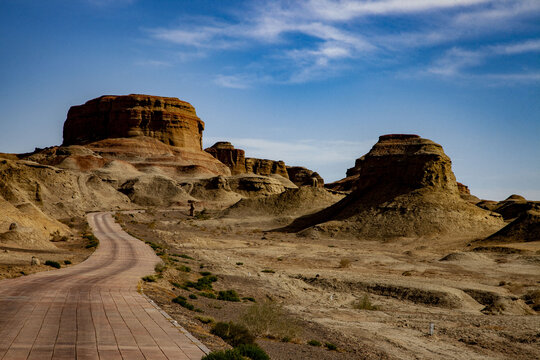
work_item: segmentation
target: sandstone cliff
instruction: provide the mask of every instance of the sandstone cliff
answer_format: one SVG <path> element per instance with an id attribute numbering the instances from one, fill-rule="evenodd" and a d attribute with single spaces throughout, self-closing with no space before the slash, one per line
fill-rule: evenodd
<path id="1" fill-rule="evenodd" d="M 437 236 L 451 233 L 471 237 L 480 236 L 499 230 L 504 224 L 500 216 L 480 209 L 460 198 L 456 180 L 451 168 L 451 162 L 440 145 L 416 135 L 400 135 L 381 136 L 370 152 L 358 160 L 359 174 L 352 193 L 336 204 L 315 214 L 298 219 L 283 230 L 290 231 L 298 231 L 315 225 L 318 230 L 336 234 L 340 232 L 370 238 Z"/>
<path id="2" fill-rule="evenodd" d="M 322 177 L 318 173 L 308 169 L 304 167 L 296 166 L 292 167 L 288 166 L 286 167 L 289 179 L 297 186 L 310 186 L 320 188 L 324 187 L 324 181 Z"/>
<path id="3" fill-rule="evenodd" d="M 89 101 L 82 105 L 70 107 L 64 127 L 64 145 L 85 144 L 108 138 L 122 138 L 140 136 L 147 136 L 155 138 L 168 145 L 198 150 L 202 150 L 202 133 L 204 129 L 204 123 L 197 116 L 194 108 L 188 103 L 175 98 L 133 94 L 124 96 L 114 96 L 106 95 Z"/>
<path id="4" fill-rule="evenodd" d="M 244 150 L 240 149 L 235 149 L 233 145 L 229 142 L 218 142 L 211 147 L 204 150 L 215 158 L 230 168 L 232 174 L 234 175 L 246 173 L 246 167 L 245 154 Z"/>

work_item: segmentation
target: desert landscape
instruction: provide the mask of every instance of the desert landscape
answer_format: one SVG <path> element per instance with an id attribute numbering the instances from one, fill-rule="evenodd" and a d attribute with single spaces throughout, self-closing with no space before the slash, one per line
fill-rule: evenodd
<path id="1" fill-rule="evenodd" d="M 343 173 L 343 179 L 328 184 L 315 170 L 281 161 L 253 157 L 224 139 L 203 150 L 204 124 L 191 104 L 173 97 L 133 94 L 129 95 L 105 95 L 70 108 L 63 129 L 63 144 L 20 154 L 0 153 L 0 280 L 0 304 L 9 305 L 14 295 L 5 290 L 25 278 L 37 282 L 43 272 L 78 273 L 88 262 L 106 264 L 105 256 L 116 248 L 105 242 L 121 239 L 134 243 L 131 257 L 151 249 L 138 273 L 129 278 L 137 283 L 132 288 L 147 297 L 201 343 L 187 358 L 218 359 L 232 349 L 252 344 L 272 359 L 534 359 L 540 357 L 540 202 L 511 193 L 503 202 L 477 198 L 454 174 L 451 160 L 436 141 L 412 134 L 384 134 Z M 0 358 L 9 356 L 13 343 L 0 343 Z M 8 323 L 0 320 L 0 334 L 9 334 Z M 114 277 L 99 286 L 115 288 Z M 98 345 L 96 356 L 105 358 Z M 134 295 L 122 295 L 127 302 Z M 93 286 L 85 290 L 92 296 Z"/>

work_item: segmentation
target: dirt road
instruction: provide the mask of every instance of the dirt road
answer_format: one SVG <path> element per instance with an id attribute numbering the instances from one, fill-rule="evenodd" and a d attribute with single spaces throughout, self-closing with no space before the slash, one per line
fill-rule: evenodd
<path id="1" fill-rule="evenodd" d="M 111 215 L 106 213 L 88 214 L 88 221 L 101 243 L 95 253 L 81 264 L 71 267 L 0 281 L 0 359 L 179 359 L 200 359 L 204 354 L 197 344 L 177 328 L 146 298 L 136 291 L 137 284 L 141 277 L 153 273 L 155 264 L 160 260 L 148 246 L 124 232 L 114 221 Z"/>

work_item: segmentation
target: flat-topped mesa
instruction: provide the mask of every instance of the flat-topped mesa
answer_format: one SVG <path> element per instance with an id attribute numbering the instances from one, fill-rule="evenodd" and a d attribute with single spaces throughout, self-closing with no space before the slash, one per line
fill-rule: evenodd
<path id="1" fill-rule="evenodd" d="M 376 190 L 379 194 L 395 195 L 421 188 L 430 188 L 434 190 L 440 190 L 458 195 L 457 183 L 451 168 L 451 160 L 444 152 L 440 145 L 430 140 L 421 138 L 417 135 L 394 134 L 380 136 L 379 140 L 366 155 L 357 160 L 356 165 L 358 177 L 358 181 L 355 185 L 357 191 L 371 191 Z"/>
<path id="2" fill-rule="evenodd" d="M 197 150 L 202 150 L 202 133 L 204 129 L 204 122 L 197 117 L 194 107 L 189 103 L 173 97 L 164 97 L 145 95 L 132 94 L 121 96 L 106 95 L 89 101 L 84 104 L 71 107 L 64 124 L 63 139 L 63 146 L 90 143 L 96 141 L 111 138 L 126 138 L 140 136 L 146 136 L 154 138 L 168 145 Z"/>
<path id="3" fill-rule="evenodd" d="M 233 145 L 229 142 L 217 142 L 211 147 L 205 149 L 205 151 L 230 168 L 232 175 L 242 174 L 246 172 L 245 151 L 241 149 L 235 149 Z"/>

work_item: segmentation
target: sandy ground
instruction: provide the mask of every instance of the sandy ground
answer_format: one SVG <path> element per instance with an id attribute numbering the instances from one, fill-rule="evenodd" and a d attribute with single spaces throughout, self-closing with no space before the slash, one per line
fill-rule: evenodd
<path id="1" fill-rule="evenodd" d="M 239 321 L 249 308 L 269 299 L 283 305 L 287 322 L 294 331 L 292 336 L 268 336 L 257 341 L 274 359 L 444 359 L 531 359 L 540 357 L 540 319 L 533 309 L 540 310 L 540 243 L 507 244 L 503 247 L 461 239 L 401 239 L 387 242 L 326 237 L 316 233 L 301 236 L 267 231 L 289 222 L 289 218 L 219 218 L 213 210 L 194 218 L 187 216 L 187 209 L 126 213 L 117 216 L 126 230 L 136 237 L 157 244 L 157 250 L 167 265 L 154 282 L 144 284 L 145 292 L 213 350 L 227 346 L 221 340 L 209 334 L 210 324 L 203 324 L 204 317 L 218 321 Z M 218 276 L 214 291 L 234 289 L 243 299 L 240 303 L 206 298 L 192 288 L 182 288 L 186 281 L 196 281 L 204 270 Z M 187 299 L 196 307 L 194 312 L 171 302 L 172 298 L 179 295 L 197 297 Z M 319 347 L 307 345 L 309 340 L 316 340 L 324 345 Z M 325 343 L 337 345 L 337 350 L 326 350 Z M 433 335 L 428 334 L 431 322 L 434 327 Z"/>
<path id="2" fill-rule="evenodd" d="M 43 264 L 48 260 L 57 262 L 63 267 L 67 267 L 75 265 L 83 261 L 89 257 L 95 249 L 95 247 L 87 248 L 89 241 L 81 236 L 88 231 L 88 226 L 84 217 L 73 217 L 64 221 L 73 231 L 73 236 L 66 237 L 65 241 L 51 242 L 56 246 L 49 249 L 45 249 L 41 250 L 17 248 L 0 244 L 0 279 L 17 277 L 43 271 L 54 270 L 55 268 Z M 40 263 L 39 265 L 31 265 L 32 257 L 36 257 Z"/>

